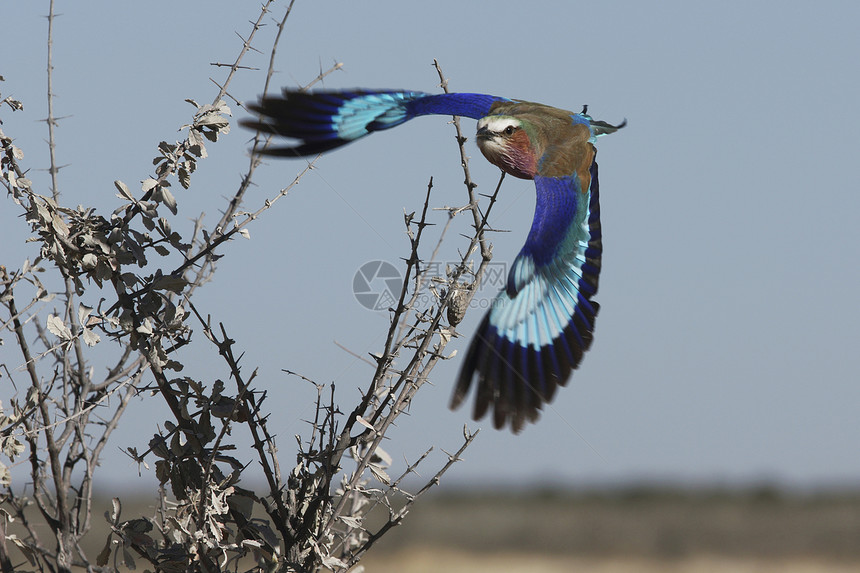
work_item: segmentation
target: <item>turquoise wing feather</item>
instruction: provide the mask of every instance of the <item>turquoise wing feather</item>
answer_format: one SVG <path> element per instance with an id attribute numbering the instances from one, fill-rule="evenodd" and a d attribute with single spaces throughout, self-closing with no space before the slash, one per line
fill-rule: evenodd
<path id="1" fill-rule="evenodd" d="M 451 405 L 455 408 L 463 401 L 475 378 L 477 385 L 473 417 L 482 418 L 492 405 L 494 425 L 499 429 L 509 422 L 516 433 L 528 421 L 535 421 L 544 404 L 551 401 L 558 386 L 566 384 L 572 370 L 578 367 L 585 351 L 590 347 L 599 306 L 592 298 L 597 291 L 602 251 L 597 163 L 592 162 L 589 190 L 583 192 L 575 175 L 561 178 L 535 177 L 537 198 L 534 222 L 525 245 L 510 268 L 506 289 L 499 293 L 472 340 L 455 387 Z"/>

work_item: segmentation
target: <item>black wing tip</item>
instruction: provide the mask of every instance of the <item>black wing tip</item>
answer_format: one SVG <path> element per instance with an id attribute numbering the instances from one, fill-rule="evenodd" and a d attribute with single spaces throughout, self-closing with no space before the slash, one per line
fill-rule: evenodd
<path id="1" fill-rule="evenodd" d="M 265 155 L 281 157 L 306 157 L 320 154 L 350 143 L 350 141 L 338 139 L 338 140 L 316 143 L 308 142 L 301 145 L 289 147 L 280 146 L 278 147 L 270 147 L 262 149 L 261 153 Z"/>
<path id="2" fill-rule="evenodd" d="M 528 424 L 537 422 L 544 406 L 552 402 L 559 386 L 566 386 L 574 370 L 578 368 L 586 352 L 592 345 L 595 322 L 600 306 L 596 301 L 588 300 L 589 304 L 580 306 L 579 312 L 574 313 L 566 327 L 552 342 L 538 349 L 518 346 L 497 334 L 489 324 L 487 315 L 475 334 L 461 368 L 450 403 L 451 410 L 460 407 L 465 401 L 474 381 L 476 388 L 472 416 L 474 420 L 481 420 L 492 409 L 492 424 L 498 430 L 509 426 L 513 434 L 519 434 Z"/>
<path id="3" fill-rule="evenodd" d="M 306 139 L 284 132 L 284 128 L 276 124 L 258 120 L 243 119 L 238 123 L 243 127 L 261 133 L 275 135 L 295 139 L 301 143 L 297 145 L 259 147 L 258 152 L 263 155 L 278 157 L 287 157 L 298 158 L 317 155 L 345 145 L 353 141 L 335 137 L 328 139 L 321 139 L 317 141 Z"/>

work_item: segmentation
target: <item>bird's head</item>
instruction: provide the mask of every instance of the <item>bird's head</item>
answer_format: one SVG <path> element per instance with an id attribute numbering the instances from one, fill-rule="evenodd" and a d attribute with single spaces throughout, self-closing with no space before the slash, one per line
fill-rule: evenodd
<path id="1" fill-rule="evenodd" d="M 537 171 L 538 163 L 538 155 L 529 133 L 530 129 L 526 123 L 519 119 L 509 116 L 498 115 L 483 117 L 477 122 L 477 145 L 486 159 L 507 173 L 516 177 L 526 179 L 533 179 Z"/>

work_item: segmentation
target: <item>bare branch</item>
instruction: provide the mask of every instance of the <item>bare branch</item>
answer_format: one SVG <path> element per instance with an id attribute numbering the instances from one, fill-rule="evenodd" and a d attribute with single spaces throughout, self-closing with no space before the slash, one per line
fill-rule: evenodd
<path id="1" fill-rule="evenodd" d="M 19 370 L 0 363 L 18 393 L 0 407 L 1 479 L 7 481 L 5 459 L 20 456 L 31 476 L 23 491 L 9 487 L 2 508 L 20 523 L 15 544 L 0 542 L 0 571 L 15 567 L 14 551 L 24 552 L 41 570 L 68 571 L 75 566 L 92 571 L 131 569 L 142 559 L 149 570 L 238 570 L 247 562 L 283 571 L 343 570 L 353 565 L 390 529 L 401 522 L 417 499 L 440 480 L 476 436 L 467 432 L 462 445 L 416 494 L 405 491 L 405 479 L 432 462 L 433 446 L 399 471 L 381 445 L 445 354 L 457 322 L 444 318 L 455 297 L 474 290 L 492 250 L 483 237 L 501 180 L 483 213 L 479 209 L 458 120 L 454 118 L 469 205 L 445 209 L 445 225 L 436 228 L 431 177 L 419 212 L 404 214 L 406 236 L 405 279 L 393 310 L 382 347 L 368 362 L 373 368 L 356 401 L 340 403 L 334 384 L 323 385 L 284 369 L 315 386 L 314 413 L 303 436 L 296 436 L 295 465 L 283 471 L 276 431 L 269 427 L 268 392 L 256 389 L 262 369 L 244 370 L 242 347 L 216 317 L 202 314 L 192 295 L 214 275 L 221 245 L 239 235 L 248 237 L 250 228 L 286 196 L 316 164 L 311 159 L 286 187 L 272 191 L 252 210 L 240 210 L 269 140 L 258 135 L 253 138 L 249 164 L 215 225 L 206 226 L 202 213 L 190 226 L 179 218 L 173 184 L 190 189 L 195 171 L 206 167 L 207 148 L 229 130 L 232 113 L 226 101 L 241 102 L 228 92 L 236 73 L 253 69 L 244 63 L 276 1 L 265 0 L 231 63 L 213 62 L 224 74 L 209 105 L 187 100 L 196 109 L 177 142 L 160 142 L 152 174 L 135 190 L 116 180 L 118 203 L 114 212 L 102 216 L 93 208 L 64 206 L 60 186 L 53 76 L 53 3 L 48 20 L 48 130 L 51 191 L 37 193 L 12 139 L 0 131 L 0 178 L 40 249 L 37 259 L 11 271 L 0 265 L 0 329 L 13 333 L 23 361 Z M 150 515 L 122 516 L 122 502 L 115 498 L 106 517 L 111 529 L 98 556 L 86 555 L 82 541 L 92 527 L 95 473 L 134 396 L 146 395 L 167 405 L 166 420 L 159 420 L 148 443 L 124 448 L 141 471 L 153 471 L 159 482 L 160 506 Z M 471 231 L 463 241 L 460 260 L 442 277 L 431 277 L 426 264 L 437 261 L 457 214 L 472 211 Z M 200 379 L 176 350 L 202 340 L 216 350 L 225 379 Z M 263 92 L 268 92 L 275 70 L 275 56 L 294 2 L 288 3 L 273 35 Z M 369 511 L 387 511 L 389 520 L 373 532 L 363 521 Z M 265 479 L 260 494 L 245 488 L 243 478 L 252 470 Z M 253 449 L 241 452 L 231 440 L 240 427 L 250 435 Z M 308 89 L 344 66 L 336 62 L 303 87 Z M 42 287 L 41 273 L 52 275 L 51 285 L 62 285 L 55 294 Z M 429 289 L 435 297 L 427 308 L 420 307 L 420 294 Z M 473 273 L 473 259 L 480 252 L 481 262 Z M 97 365 L 109 365 L 96 375 Z"/>

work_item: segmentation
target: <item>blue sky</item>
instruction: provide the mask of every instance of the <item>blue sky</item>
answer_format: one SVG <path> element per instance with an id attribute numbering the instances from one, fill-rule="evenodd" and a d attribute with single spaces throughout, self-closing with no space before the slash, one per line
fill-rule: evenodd
<path id="1" fill-rule="evenodd" d="M 585 103 L 594 117 L 630 126 L 599 141 L 604 258 L 599 297 L 602 306 L 593 349 L 540 422 L 516 437 L 469 420 L 484 431 L 447 478 L 453 485 L 608 484 L 646 479 L 693 483 L 746 483 L 767 480 L 799 488 L 856 483 L 860 477 L 860 352 L 858 177 L 860 76 L 858 69 L 860 6 L 847 2 L 720 3 L 662 2 L 498 2 L 487 4 L 441 1 L 418 6 L 400 2 L 310 2 L 298 0 L 278 51 L 276 85 L 301 85 L 338 60 L 345 69 L 326 78 L 328 88 L 374 87 L 438 90 L 433 58 L 439 59 L 454 91 L 484 92 L 577 110 Z M 197 305 L 225 325 L 245 353 L 246 370 L 260 366 L 259 385 L 268 389 L 285 463 L 291 460 L 292 435 L 304 431 L 314 392 L 280 369 L 297 371 L 320 382 L 335 382 L 342 401 L 353 400 L 372 372 L 334 342 L 362 355 L 380 349 L 388 317 L 365 309 L 352 295 L 353 275 L 368 260 L 396 262 L 409 253 L 401 213 L 419 209 L 430 177 L 434 179 L 433 206 L 460 205 L 466 201 L 452 128 L 443 117 L 422 118 L 326 156 L 290 195 L 250 228 L 251 238 L 226 245 L 216 278 L 199 293 Z M 64 202 L 97 206 L 107 214 L 115 205 L 113 179 L 133 185 L 150 175 L 158 141 L 176 139 L 194 111 L 184 98 L 208 103 L 225 71 L 209 63 L 233 61 L 257 9 L 253 2 L 59 3 L 54 42 L 56 114 L 63 117 L 57 137 Z M 2 93 L 25 101 L 24 113 L 3 112 L 4 131 L 18 140 L 38 186 L 47 184 L 45 118 L 45 3 L 5 2 L 0 7 Z M 457 358 L 439 366 L 386 447 L 399 465 L 430 447 L 456 450 L 468 410 L 449 412 L 446 406 L 459 363 Z M 237 127 L 201 163 L 191 191 L 175 190 L 180 207 L 175 228 L 204 210 L 213 223 L 223 198 L 232 194 L 247 163 L 248 133 Z M 493 236 L 496 262 L 511 262 L 524 240 L 534 209 L 533 183 L 507 178 L 494 213 L 494 226 L 511 231 Z M 138 471 L 117 450 L 124 446 L 143 447 L 164 415 L 153 400 L 140 400 L 107 456 L 102 480 L 133 484 Z M 247 205 L 255 208 L 293 179 L 304 163 L 272 160 L 258 175 Z M 16 229 L 0 246 L 1 263 L 13 267 L 31 255 L 18 214 L 9 202 L 0 212 L 0 225 Z M 262 89 L 267 58 L 253 53 L 245 63 L 264 70 L 242 72 L 230 91 L 239 100 L 253 100 Z M 199 336 L 198 348 L 185 355 L 193 375 L 209 380 L 228 375 Z M 483 192 L 491 192 L 499 176 L 469 141 L 473 174 Z M 459 329 L 465 336 L 448 348 L 463 350 L 482 313 L 472 311 Z M 265 53 L 274 31 L 270 25 L 256 46 Z"/>

